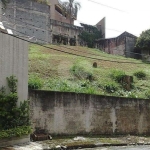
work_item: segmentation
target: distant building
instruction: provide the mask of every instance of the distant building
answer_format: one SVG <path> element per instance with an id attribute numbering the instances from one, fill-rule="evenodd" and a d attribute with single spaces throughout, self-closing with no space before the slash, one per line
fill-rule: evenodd
<path id="1" fill-rule="evenodd" d="M 5 27 L 13 30 L 14 35 L 22 36 L 21 37 L 29 40 L 29 41 L 41 43 L 55 43 L 53 44 L 61 43 L 67 45 L 67 44 L 74 45 L 78 44 L 80 40 L 79 41 L 78 35 L 86 28 L 79 26 L 75 26 L 73 21 L 77 19 L 77 12 L 74 8 L 71 18 L 71 23 L 70 21 L 70 17 L 67 17 L 67 14 L 64 13 L 64 9 L 63 3 L 59 0 L 48 0 L 48 5 L 46 4 L 37 3 L 37 2 L 29 0 L 10 0 L 8 4 L 7 5 L 6 9 L 1 9 L 1 13 L 4 15 L 1 15 L 1 19 Z M 94 26 L 96 27 L 100 30 L 102 30 L 102 32 L 105 38 L 105 18 L 96 25 Z"/>
<path id="2" fill-rule="evenodd" d="M 74 24 L 74 20 L 78 19 L 77 18 L 77 12 L 74 8 L 73 11 L 71 18 L 71 21 L 69 16 L 68 18 L 66 13 L 64 13 L 65 8 L 62 1 L 60 0 L 48 0 L 48 2 L 50 6 L 50 14 L 51 14 L 50 16 L 52 20 L 56 20 L 61 22 L 70 24 L 70 22 L 73 26 Z"/>
<path id="3" fill-rule="evenodd" d="M 105 16 L 103 19 L 98 22 L 95 26 L 96 26 L 98 30 L 101 30 L 103 38 L 107 37 L 106 36 L 106 29 L 105 31 L 106 27 L 106 21 Z"/>
<path id="4" fill-rule="evenodd" d="M 107 53 L 111 54 L 124 56 L 126 57 L 137 58 L 138 56 L 138 54 L 135 54 L 135 50 L 134 48 L 136 41 L 137 37 L 127 32 L 125 32 L 123 33 L 117 37 L 111 38 L 104 38 L 96 40 L 96 46 L 97 48 L 102 50 Z"/>

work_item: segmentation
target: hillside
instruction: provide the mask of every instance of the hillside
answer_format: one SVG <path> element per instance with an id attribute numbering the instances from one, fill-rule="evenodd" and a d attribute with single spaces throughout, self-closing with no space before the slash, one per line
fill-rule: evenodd
<path id="1" fill-rule="evenodd" d="M 150 93 L 150 65 L 141 61 L 142 60 L 137 60 L 129 58 L 125 58 L 120 56 L 116 56 L 108 54 L 96 49 L 92 49 L 85 47 L 62 46 L 50 45 L 46 45 L 45 47 L 36 45 L 30 45 L 29 54 L 29 88 L 33 88 L 37 89 L 38 88 L 46 90 L 67 91 L 95 94 L 107 95 L 120 96 L 130 97 L 145 98 L 149 97 Z M 123 86 L 115 79 L 125 74 L 133 77 L 132 89 L 130 91 L 126 91 Z M 97 64 L 97 68 L 93 68 L 93 64 L 95 61 Z M 75 55 L 67 54 L 69 53 L 73 53 Z M 86 57 L 75 56 L 80 55 L 84 56 Z M 95 59 L 87 58 L 88 57 L 96 58 Z M 64 53 L 59 51 L 64 51 Z M 49 47 L 54 49 L 47 48 Z"/>

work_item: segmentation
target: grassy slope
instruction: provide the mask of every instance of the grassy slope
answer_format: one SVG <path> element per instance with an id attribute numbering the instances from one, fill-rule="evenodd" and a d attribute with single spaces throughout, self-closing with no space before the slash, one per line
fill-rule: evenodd
<path id="1" fill-rule="evenodd" d="M 67 48 L 54 45 L 46 45 L 51 47 L 68 52 L 89 57 L 93 57 L 99 59 L 105 59 L 103 60 L 96 60 L 87 58 L 79 57 L 60 52 L 39 46 L 35 45 L 30 45 L 29 56 L 29 79 L 37 78 L 35 79 L 42 83 L 42 89 L 50 90 L 67 91 L 84 92 L 88 93 L 103 94 L 121 96 L 127 96 L 131 97 L 134 95 L 138 97 L 145 98 L 145 92 L 149 89 L 150 85 L 149 80 L 150 82 L 150 65 L 144 63 L 140 60 L 130 59 L 132 58 L 126 58 L 119 56 L 110 55 L 96 49 L 92 49 L 84 47 L 71 47 L 67 46 Z M 134 76 L 134 88 L 131 92 L 127 92 L 123 91 L 123 90 L 119 84 L 112 80 L 110 76 L 111 71 L 115 69 L 122 70 L 128 75 L 133 75 L 134 71 L 143 70 L 147 75 L 146 80 L 139 80 Z M 90 73 L 94 77 L 94 81 L 88 82 L 83 76 L 80 78 L 75 77 L 70 71 L 74 64 L 77 66 L 84 67 L 84 71 Z M 106 92 L 102 87 L 107 84 L 112 84 L 119 88 L 117 92 L 111 94 Z M 97 62 L 99 68 L 92 68 L 93 62 Z M 111 62 L 110 61 L 133 62 L 134 63 L 129 63 Z M 141 63 L 143 64 L 134 64 L 136 63 Z M 105 60 L 110 60 L 108 61 L 103 61 Z"/>

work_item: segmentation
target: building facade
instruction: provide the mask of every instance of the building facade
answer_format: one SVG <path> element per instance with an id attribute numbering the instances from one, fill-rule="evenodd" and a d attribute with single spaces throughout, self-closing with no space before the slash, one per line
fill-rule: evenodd
<path id="1" fill-rule="evenodd" d="M 84 27 L 75 26 L 74 24 L 74 20 L 76 20 L 77 16 L 77 11 L 73 9 L 73 13 L 70 22 L 70 17 L 63 13 L 64 8 L 63 3 L 59 0 L 49 0 L 48 4 L 44 4 L 38 3 L 34 1 L 28 0 L 10 0 L 10 1 L 7 5 L 6 9 L 2 9 L 2 12 L 1 19 L 5 27 L 8 28 L 12 29 L 14 34 L 22 37 L 32 42 L 45 43 L 58 43 L 74 45 L 80 43 L 80 38 L 79 40 L 78 36 L 84 29 Z M 104 22 L 103 20 L 103 24 L 98 26 L 102 29 L 104 29 Z"/>
<path id="2" fill-rule="evenodd" d="M 122 56 L 134 58 L 138 56 L 135 55 L 135 52 L 134 48 L 136 41 L 137 37 L 127 32 L 125 32 L 118 36 L 119 37 L 104 39 L 106 38 L 96 40 L 96 46 L 97 48 L 102 50 L 107 53 L 116 55 L 120 55 Z"/>
<path id="3" fill-rule="evenodd" d="M 68 16 L 66 12 L 65 14 L 65 9 L 66 9 L 61 0 L 48 0 L 48 2 L 50 6 L 51 10 L 50 8 L 51 19 L 54 20 L 55 20 L 66 23 L 73 25 L 74 25 L 74 20 L 78 19 L 77 18 L 77 12 L 75 9 L 71 10 L 74 12 L 72 12 L 72 16 Z"/>

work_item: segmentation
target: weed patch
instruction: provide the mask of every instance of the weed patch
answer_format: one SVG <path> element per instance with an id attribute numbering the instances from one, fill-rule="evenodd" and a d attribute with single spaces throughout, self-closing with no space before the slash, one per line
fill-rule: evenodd
<path id="1" fill-rule="evenodd" d="M 146 73 L 143 71 L 136 71 L 135 73 L 134 71 L 134 76 L 135 76 L 139 79 L 145 79 L 146 77 Z"/>
<path id="2" fill-rule="evenodd" d="M 42 81 L 39 77 L 35 75 L 31 75 L 29 78 L 28 84 L 28 88 L 31 89 L 41 89 L 43 85 Z"/>

